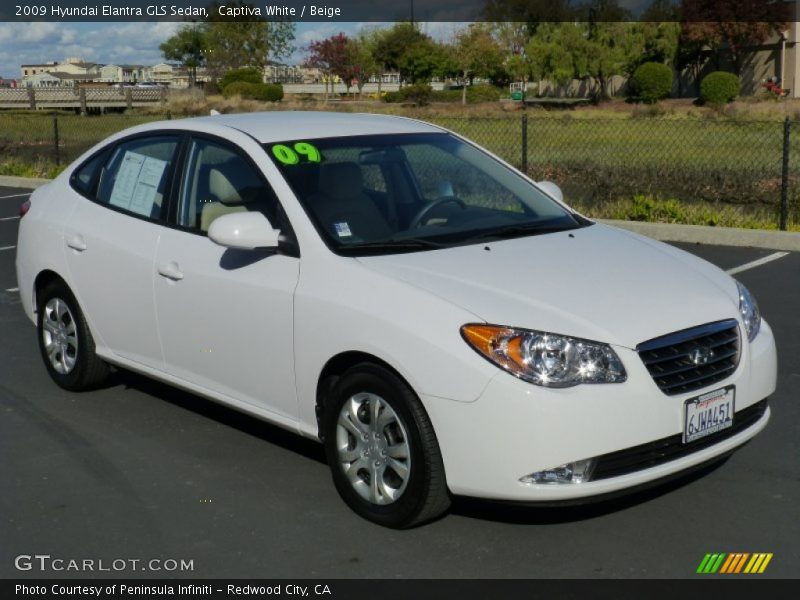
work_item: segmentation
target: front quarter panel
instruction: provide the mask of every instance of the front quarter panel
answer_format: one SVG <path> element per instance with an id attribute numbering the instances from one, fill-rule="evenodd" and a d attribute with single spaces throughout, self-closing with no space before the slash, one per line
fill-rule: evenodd
<path id="1" fill-rule="evenodd" d="M 355 259 L 330 255 L 315 260 L 306 255 L 302 263 L 300 281 L 295 296 L 295 356 L 301 427 L 307 434 L 316 435 L 315 401 L 319 376 L 330 359 L 344 352 L 357 351 L 373 355 L 390 365 L 408 382 L 417 394 L 463 402 L 474 402 L 498 369 L 477 355 L 461 338 L 460 326 L 468 322 L 478 320 L 476 316 L 431 294 L 366 268 Z"/>

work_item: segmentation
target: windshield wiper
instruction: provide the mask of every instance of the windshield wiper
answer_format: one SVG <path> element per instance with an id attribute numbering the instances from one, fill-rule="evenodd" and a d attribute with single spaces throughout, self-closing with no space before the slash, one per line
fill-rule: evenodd
<path id="1" fill-rule="evenodd" d="M 412 250 L 423 249 L 435 249 L 447 247 L 448 245 L 421 238 L 403 238 L 399 239 L 391 239 L 357 243 L 344 245 L 339 249 L 344 251 L 351 250 L 385 250 L 398 250 L 408 249 Z"/>
<path id="2" fill-rule="evenodd" d="M 515 237 L 527 234 L 533 234 L 537 235 L 570 230 L 578 228 L 577 226 L 551 225 L 545 225 L 538 223 L 527 223 L 523 224 L 515 224 L 481 232 L 469 237 L 467 241 L 474 241 L 492 238 L 502 239 Z"/>

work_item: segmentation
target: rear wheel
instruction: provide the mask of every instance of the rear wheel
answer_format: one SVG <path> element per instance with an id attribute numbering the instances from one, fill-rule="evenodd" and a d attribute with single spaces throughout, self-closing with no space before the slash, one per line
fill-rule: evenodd
<path id="1" fill-rule="evenodd" d="M 352 368 L 341 377 L 329 395 L 323 418 L 323 428 L 326 453 L 336 488 L 346 503 L 358 514 L 376 523 L 389 527 L 406 528 L 431 520 L 443 513 L 450 503 L 440 451 L 432 426 L 419 400 L 407 384 L 393 373 L 379 366 L 365 363 Z"/>
<path id="2" fill-rule="evenodd" d="M 38 294 L 38 311 L 37 326 L 40 351 L 49 375 L 62 388 L 73 391 L 78 391 L 97 387 L 107 378 L 109 371 L 107 364 L 96 356 L 94 340 L 78 304 L 68 287 L 62 281 L 54 281 L 45 286 Z"/>

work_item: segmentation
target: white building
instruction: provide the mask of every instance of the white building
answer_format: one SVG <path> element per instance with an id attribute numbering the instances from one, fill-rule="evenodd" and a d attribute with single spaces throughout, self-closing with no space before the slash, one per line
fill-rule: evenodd
<path id="1" fill-rule="evenodd" d="M 99 81 L 109 83 L 134 83 L 152 80 L 152 73 L 151 68 L 141 65 L 121 65 L 109 64 L 101 67 Z"/>

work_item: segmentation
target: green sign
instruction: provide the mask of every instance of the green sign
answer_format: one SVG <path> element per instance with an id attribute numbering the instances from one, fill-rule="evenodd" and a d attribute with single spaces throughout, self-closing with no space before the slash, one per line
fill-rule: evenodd
<path id="1" fill-rule="evenodd" d="M 296 142 L 292 147 L 282 144 L 276 144 L 272 146 L 271 150 L 276 159 L 285 165 L 294 165 L 300 163 L 302 159 L 306 162 L 321 162 L 321 154 L 315 146 L 306 142 Z"/>

